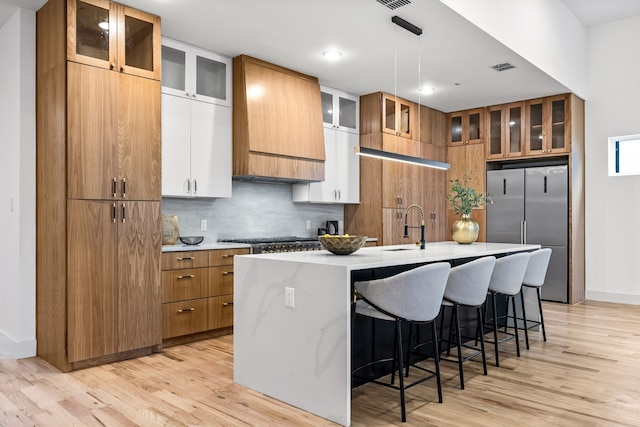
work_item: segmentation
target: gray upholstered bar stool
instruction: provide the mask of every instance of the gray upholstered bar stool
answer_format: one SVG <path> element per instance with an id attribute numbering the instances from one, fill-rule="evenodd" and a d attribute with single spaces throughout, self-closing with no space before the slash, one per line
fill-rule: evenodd
<path id="1" fill-rule="evenodd" d="M 370 317 L 381 320 L 394 322 L 396 327 L 395 356 L 391 359 L 385 359 L 372 362 L 353 370 L 353 375 L 360 369 L 375 363 L 392 360 L 398 364 L 399 387 L 394 385 L 392 379 L 390 383 L 377 380 L 372 382 L 400 390 L 402 421 L 406 422 L 405 389 L 436 376 L 439 402 L 442 403 L 442 396 L 439 367 L 439 359 L 437 343 L 437 332 L 434 320 L 439 314 L 445 288 L 451 267 L 448 263 L 440 262 L 423 266 L 397 274 L 388 278 L 353 283 L 355 288 L 361 299 L 356 302 L 356 314 Z M 435 367 L 434 371 L 415 365 L 415 367 L 431 374 L 410 384 L 405 387 L 403 374 L 402 333 L 402 323 L 423 323 L 432 325 L 432 338 L 434 345 L 434 359 Z"/>
<path id="2" fill-rule="evenodd" d="M 471 359 L 479 354 L 482 356 L 483 370 L 485 376 L 487 372 L 483 325 L 484 323 L 483 306 L 486 300 L 489 284 L 496 260 L 494 256 L 487 256 L 458 266 L 451 269 L 444 295 L 443 306 L 443 311 L 440 322 L 444 320 L 446 307 L 451 307 L 452 315 L 447 352 L 448 356 L 452 338 L 454 334 L 457 348 L 457 361 L 459 369 L 460 387 L 464 390 L 464 383 L 463 362 Z M 477 326 L 479 330 L 480 342 L 480 349 L 462 342 L 460 319 L 460 306 L 476 308 L 477 314 Z M 462 347 L 475 350 L 474 353 L 463 358 L 462 353 Z M 441 322 L 440 335 L 444 329 Z M 472 339 L 477 340 L 477 331 Z M 468 339 L 471 337 L 463 337 Z"/>
<path id="3" fill-rule="evenodd" d="M 531 253 L 530 257 L 524 277 L 521 289 L 521 295 L 523 319 L 526 347 L 529 350 L 529 335 L 528 337 L 529 321 L 534 326 L 541 326 L 543 335 L 543 340 L 546 341 L 546 334 L 542 306 L 541 293 L 541 289 L 544 283 L 552 251 L 550 248 L 544 248 Z M 528 320 L 526 314 L 524 291 L 525 287 L 536 289 L 540 320 L 536 321 Z"/>
<path id="4" fill-rule="evenodd" d="M 499 344 L 511 339 L 515 339 L 517 356 L 519 357 L 520 353 L 515 296 L 519 295 L 530 255 L 528 252 L 524 252 L 497 258 L 489 285 L 489 292 L 491 297 L 492 311 L 492 315 L 493 341 L 488 341 L 494 343 L 495 353 L 495 365 L 499 367 Z M 498 322 L 496 298 L 497 294 L 506 296 L 506 309 L 504 331 L 507 337 L 498 340 Z M 507 332 L 510 317 L 513 321 L 513 335 Z M 513 315 L 509 317 L 509 302 L 513 310 Z"/>

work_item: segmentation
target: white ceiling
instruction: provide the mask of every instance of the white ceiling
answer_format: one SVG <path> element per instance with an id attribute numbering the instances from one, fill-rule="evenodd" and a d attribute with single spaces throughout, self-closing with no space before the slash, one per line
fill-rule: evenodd
<path id="1" fill-rule="evenodd" d="M 124 4 L 162 16 L 162 35 L 233 57 L 239 54 L 248 54 L 319 78 L 321 83 L 360 95 L 382 90 L 413 100 L 445 112 L 566 92 L 566 88 L 436 0 L 412 0 L 411 4 L 392 10 L 374 0 L 121 0 Z M 587 26 L 640 14 L 640 0 L 562 0 Z M 0 0 L 0 25 L 4 23 L 17 7 L 37 10 L 46 0 Z M 423 34 L 419 37 L 393 24 L 390 19 L 394 14 L 423 29 Z M 344 53 L 339 60 L 331 62 L 322 57 L 321 53 L 334 47 Z M 490 67 L 503 62 L 512 63 L 517 68 L 499 73 Z M 437 89 L 431 96 L 418 95 L 418 84 Z"/>

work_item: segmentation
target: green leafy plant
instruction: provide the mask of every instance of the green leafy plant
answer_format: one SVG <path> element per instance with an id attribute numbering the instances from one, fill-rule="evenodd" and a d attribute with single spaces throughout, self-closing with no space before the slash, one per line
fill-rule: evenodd
<path id="1" fill-rule="evenodd" d="M 450 193 L 447 198 L 456 214 L 463 216 L 469 216 L 473 208 L 479 208 L 488 203 L 493 203 L 491 195 L 487 194 L 486 196 L 476 191 L 468 184 L 472 177 L 472 172 L 464 173 L 462 181 L 459 179 L 450 180 L 451 184 Z"/>

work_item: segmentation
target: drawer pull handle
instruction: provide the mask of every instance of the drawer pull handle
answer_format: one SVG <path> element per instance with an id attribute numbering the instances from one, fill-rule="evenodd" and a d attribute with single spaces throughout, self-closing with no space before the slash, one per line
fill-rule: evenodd
<path id="1" fill-rule="evenodd" d="M 188 279 L 193 278 L 196 276 L 192 274 L 193 275 L 187 275 L 177 276 L 177 279 Z"/>
<path id="2" fill-rule="evenodd" d="M 193 255 L 192 257 L 182 257 L 176 259 L 179 261 L 187 261 L 194 260 L 194 259 Z"/>
<path id="3" fill-rule="evenodd" d="M 226 302 L 222 304 L 224 305 L 222 306 L 226 306 L 224 307 L 235 304 L 232 302 Z"/>
<path id="4" fill-rule="evenodd" d="M 225 258 L 233 257 L 236 255 L 234 254 L 226 254 L 221 257 Z"/>
<path id="5" fill-rule="evenodd" d="M 225 271 L 221 274 L 226 275 L 233 274 L 233 271 Z"/>
<path id="6" fill-rule="evenodd" d="M 177 310 L 178 313 L 187 313 L 195 311 L 195 308 L 191 307 L 192 308 L 182 309 Z"/>

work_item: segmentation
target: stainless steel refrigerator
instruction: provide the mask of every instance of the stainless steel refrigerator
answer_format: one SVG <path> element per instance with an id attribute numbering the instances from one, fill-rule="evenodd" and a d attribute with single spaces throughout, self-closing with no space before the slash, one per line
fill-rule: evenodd
<path id="1" fill-rule="evenodd" d="M 542 292 L 542 299 L 563 302 L 568 302 L 568 224 L 569 220 L 568 203 L 568 169 L 566 165 L 534 167 L 494 170 L 487 171 L 487 193 L 491 195 L 494 202 L 487 205 L 486 233 L 488 242 L 538 244 L 552 249 L 552 255 Z"/>

